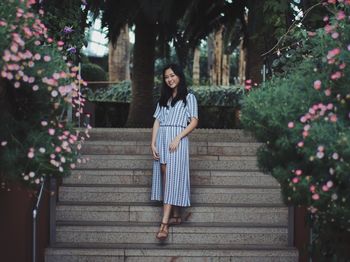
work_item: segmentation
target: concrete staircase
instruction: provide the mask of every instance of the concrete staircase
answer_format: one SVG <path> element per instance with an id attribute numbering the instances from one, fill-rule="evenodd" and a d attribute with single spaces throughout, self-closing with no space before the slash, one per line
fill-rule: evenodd
<path id="1" fill-rule="evenodd" d="M 260 173 L 257 167 L 256 151 L 259 146 L 252 137 L 240 130 L 195 130 L 190 136 L 191 199 L 192 207 L 185 209 L 183 215 L 185 222 L 181 225 L 171 227 L 168 240 L 161 244 L 155 237 L 161 218 L 161 205 L 150 201 L 150 190 L 152 161 L 150 151 L 151 129 L 93 129 L 90 134 L 91 138 L 85 145 L 82 153 L 91 160 L 73 171 L 73 175 L 65 179 L 59 190 L 59 199 L 56 211 L 56 243 L 46 250 L 46 262 L 65 262 L 156 261 L 216 261 L 263 262 L 278 261 L 282 262 L 298 261 L 298 253 L 294 248 L 288 246 L 288 208 L 282 204 L 279 185 L 273 177 Z"/>

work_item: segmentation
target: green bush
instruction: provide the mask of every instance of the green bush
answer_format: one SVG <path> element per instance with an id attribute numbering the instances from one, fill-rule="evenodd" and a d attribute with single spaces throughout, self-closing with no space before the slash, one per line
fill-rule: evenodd
<path id="1" fill-rule="evenodd" d="M 241 100 L 244 93 L 244 88 L 241 86 L 195 86 L 188 89 L 196 96 L 199 105 L 206 106 L 226 107 L 230 107 L 239 108 L 240 106 Z M 99 89 L 93 94 L 88 97 L 90 101 L 109 102 L 130 103 L 131 99 L 131 81 L 124 81 L 119 84 L 106 88 Z M 159 88 L 154 88 L 153 92 L 154 100 L 155 101 L 159 100 L 160 93 Z"/>
<path id="2" fill-rule="evenodd" d="M 107 81 L 107 78 L 106 73 L 103 69 L 103 68 L 96 64 L 90 63 L 86 63 L 88 64 L 82 64 L 81 69 L 81 74 L 82 78 L 86 81 Z"/>
<path id="3" fill-rule="evenodd" d="M 77 161 L 81 161 L 79 154 L 81 143 L 85 136 L 81 136 L 70 124 L 66 123 L 64 116 L 70 106 L 77 108 L 82 106 L 84 101 L 79 95 L 77 74 L 78 68 L 66 61 L 66 52 L 62 50 L 62 43 L 53 41 L 48 35 L 47 29 L 30 5 L 20 1 L 4 1 L 0 7 L 0 51 L 2 55 L 0 62 L 0 91 L 1 95 L 0 134 L 0 173 L 4 181 L 20 182 L 29 187 L 35 186 L 43 181 L 44 177 L 54 176 L 59 177 L 69 174 L 71 169 L 75 167 Z M 80 114 L 81 110 L 75 113 Z"/>
<path id="4" fill-rule="evenodd" d="M 280 182 L 284 199 L 287 204 L 299 205 L 308 207 L 310 225 L 313 229 L 313 248 L 319 252 L 321 261 L 348 261 L 349 257 L 348 247 L 350 236 L 350 131 L 350 71 L 349 67 L 350 59 L 350 42 L 349 1 L 335 5 L 328 4 L 334 15 L 325 27 L 309 34 L 304 46 L 298 47 L 304 49 L 302 53 L 298 51 L 294 55 L 303 55 L 292 60 L 299 63 L 286 65 L 287 71 L 248 94 L 244 100 L 242 112 L 242 123 L 244 127 L 254 133 L 257 138 L 266 144 L 258 151 L 258 161 L 261 169 L 272 174 Z"/>

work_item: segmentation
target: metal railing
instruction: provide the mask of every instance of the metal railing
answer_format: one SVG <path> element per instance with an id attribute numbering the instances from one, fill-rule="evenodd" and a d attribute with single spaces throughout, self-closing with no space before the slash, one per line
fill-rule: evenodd
<path id="1" fill-rule="evenodd" d="M 288 246 L 293 247 L 294 245 L 294 237 L 295 219 L 295 207 L 293 206 L 288 206 Z"/>
<path id="2" fill-rule="evenodd" d="M 35 205 L 32 211 L 32 215 L 33 221 L 32 220 L 33 225 L 32 232 L 32 262 L 36 262 L 37 260 L 37 219 L 39 211 L 40 203 L 42 198 L 43 192 L 45 185 L 45 179 L 44 179 L 40 187 L 39 193 L 37 196 L 37 200 Z"/>

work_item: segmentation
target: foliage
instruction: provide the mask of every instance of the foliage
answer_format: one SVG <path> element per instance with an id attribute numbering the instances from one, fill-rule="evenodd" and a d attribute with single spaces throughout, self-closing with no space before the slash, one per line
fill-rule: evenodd
<path id="1" fill-rule="evenodd" d="M 84 102 L 78 91 L 77 68 L 64 60 L 65 54 L 60 41 L 56 42 L 48 36 L 47 29 L 40 19 L 30 7 L 32 1 L 25 2 L 19 1 L 5 1 L 0 8 L 0 36 L 2 40 L 0 44 L 1 59 L 0 64 L 1 75 L 0 80 L 0 89 L 2 96 L 0 102 L 2 112 L 0 118 L 1 123 L 0 130 L 0 173 L 5 181 L 21 182 L 30 187 L 42 182 L 44 177 L 51 176 L 63 176 L 69 174 L 71 168 L 75 167 L 77 161 L 81 162 L 79 155 L 79 150 L 84 137 L 69 124 L 65 122 L 63 116 L 69 106 L 76 107 Z M 82 112 L 82 108 L 76 112 L 77 116 Z M 39 11 L 42 17 L 44 15 L 43 11 Z"/>
<path id="2" fill-rule="evenodd" d="M 106 73 L 101 66 L 91 63 L 85 63 L 87 64 L 82 64 L 81 68 L 81 72 L 82 78 L 86 81 L 107 81 L 107 78 Z"/>
<path id="3" fill-rule="evenodd" d="M 221 106 L 240 107 L 240 103 L 244 90 L 242 86 L 197 86 L 189 88 L 192 93 L 196 96 L 199 105 L 208 106 Z M 105 89 L 101 89 L 97 90 L 94 94 L 88 97 L 89 101 L 109 102 L 130 103 L 131 97 L 131 81 L 123 81 L 122 83 L 115 85 Z M 158 100 L 160 94 L 158 88 L 154 88 L 153 91 L 154 102 Z"/>
<path id="4" fill-rule="evenodd" d="M 59 1 L 53 0 L 45 0 L 36 5 L 40 9 L 44 10 L 45 14 L 42 18 L 43 23 L 47 26 L 49 34 L 54 40 L 63 42 L 63 49 L 66 50 L 66 55 L 69 60 L 75 61 L 79 60 L 79 52 L 84 45 L 88 45 L 84 35 L 84 28 L 86 24 L 87 9 L 82 0 L 63 0 Z"/>
<path id="5" fill-rule="evenodd" d="M 350 1 L 330 1 L 326 6 L 333 15 L 325 18 L 325 27 L 310 33 L 303 39 L 300 52 L 295 52 L 296 59 L 292 61 L 284 61 L 287 72 L 276 76 L 267 83 L 249 94 L 244 100 L 242 114 L 242 122 L 244 126 L 255 134 L 258 139 L 267 143 L 258 152 L 259 165 L 264 171 L 269 172 L 280 182 L 284 199 L 286 203 L 290 204 L 308 206 L 311 225 L 314 231 L 313 247 L 320 252 L 322 261 L 345 261 L 349 256 L 344 238 L 349 240 L 350 218 L 350 120 L 350 90 L 348 85 L 350 73 L 349 65 L 350 59 L 350 23 L 349 18 L 350 10 Z"/>

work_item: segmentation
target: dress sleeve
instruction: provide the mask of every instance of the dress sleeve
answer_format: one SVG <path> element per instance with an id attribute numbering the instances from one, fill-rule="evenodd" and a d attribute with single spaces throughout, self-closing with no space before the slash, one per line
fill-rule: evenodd
<path id="1" fill-rule="evenodd" d="M 198 107 L 197 100 L 195 96 L 196 95 L 190 94 L 187 97 L 187 112 L 188 120 L 190 121 L 192 117 L 199 119 L 198 118 Z"/>
<path id="2" fill-rule="evenodd" d="M 157 105 L 154 115 L 153 113 L 153 117 L 159 120 L 160 118 L 161 109 L 159 105 L 159 103 L 157 103 Z"/>

